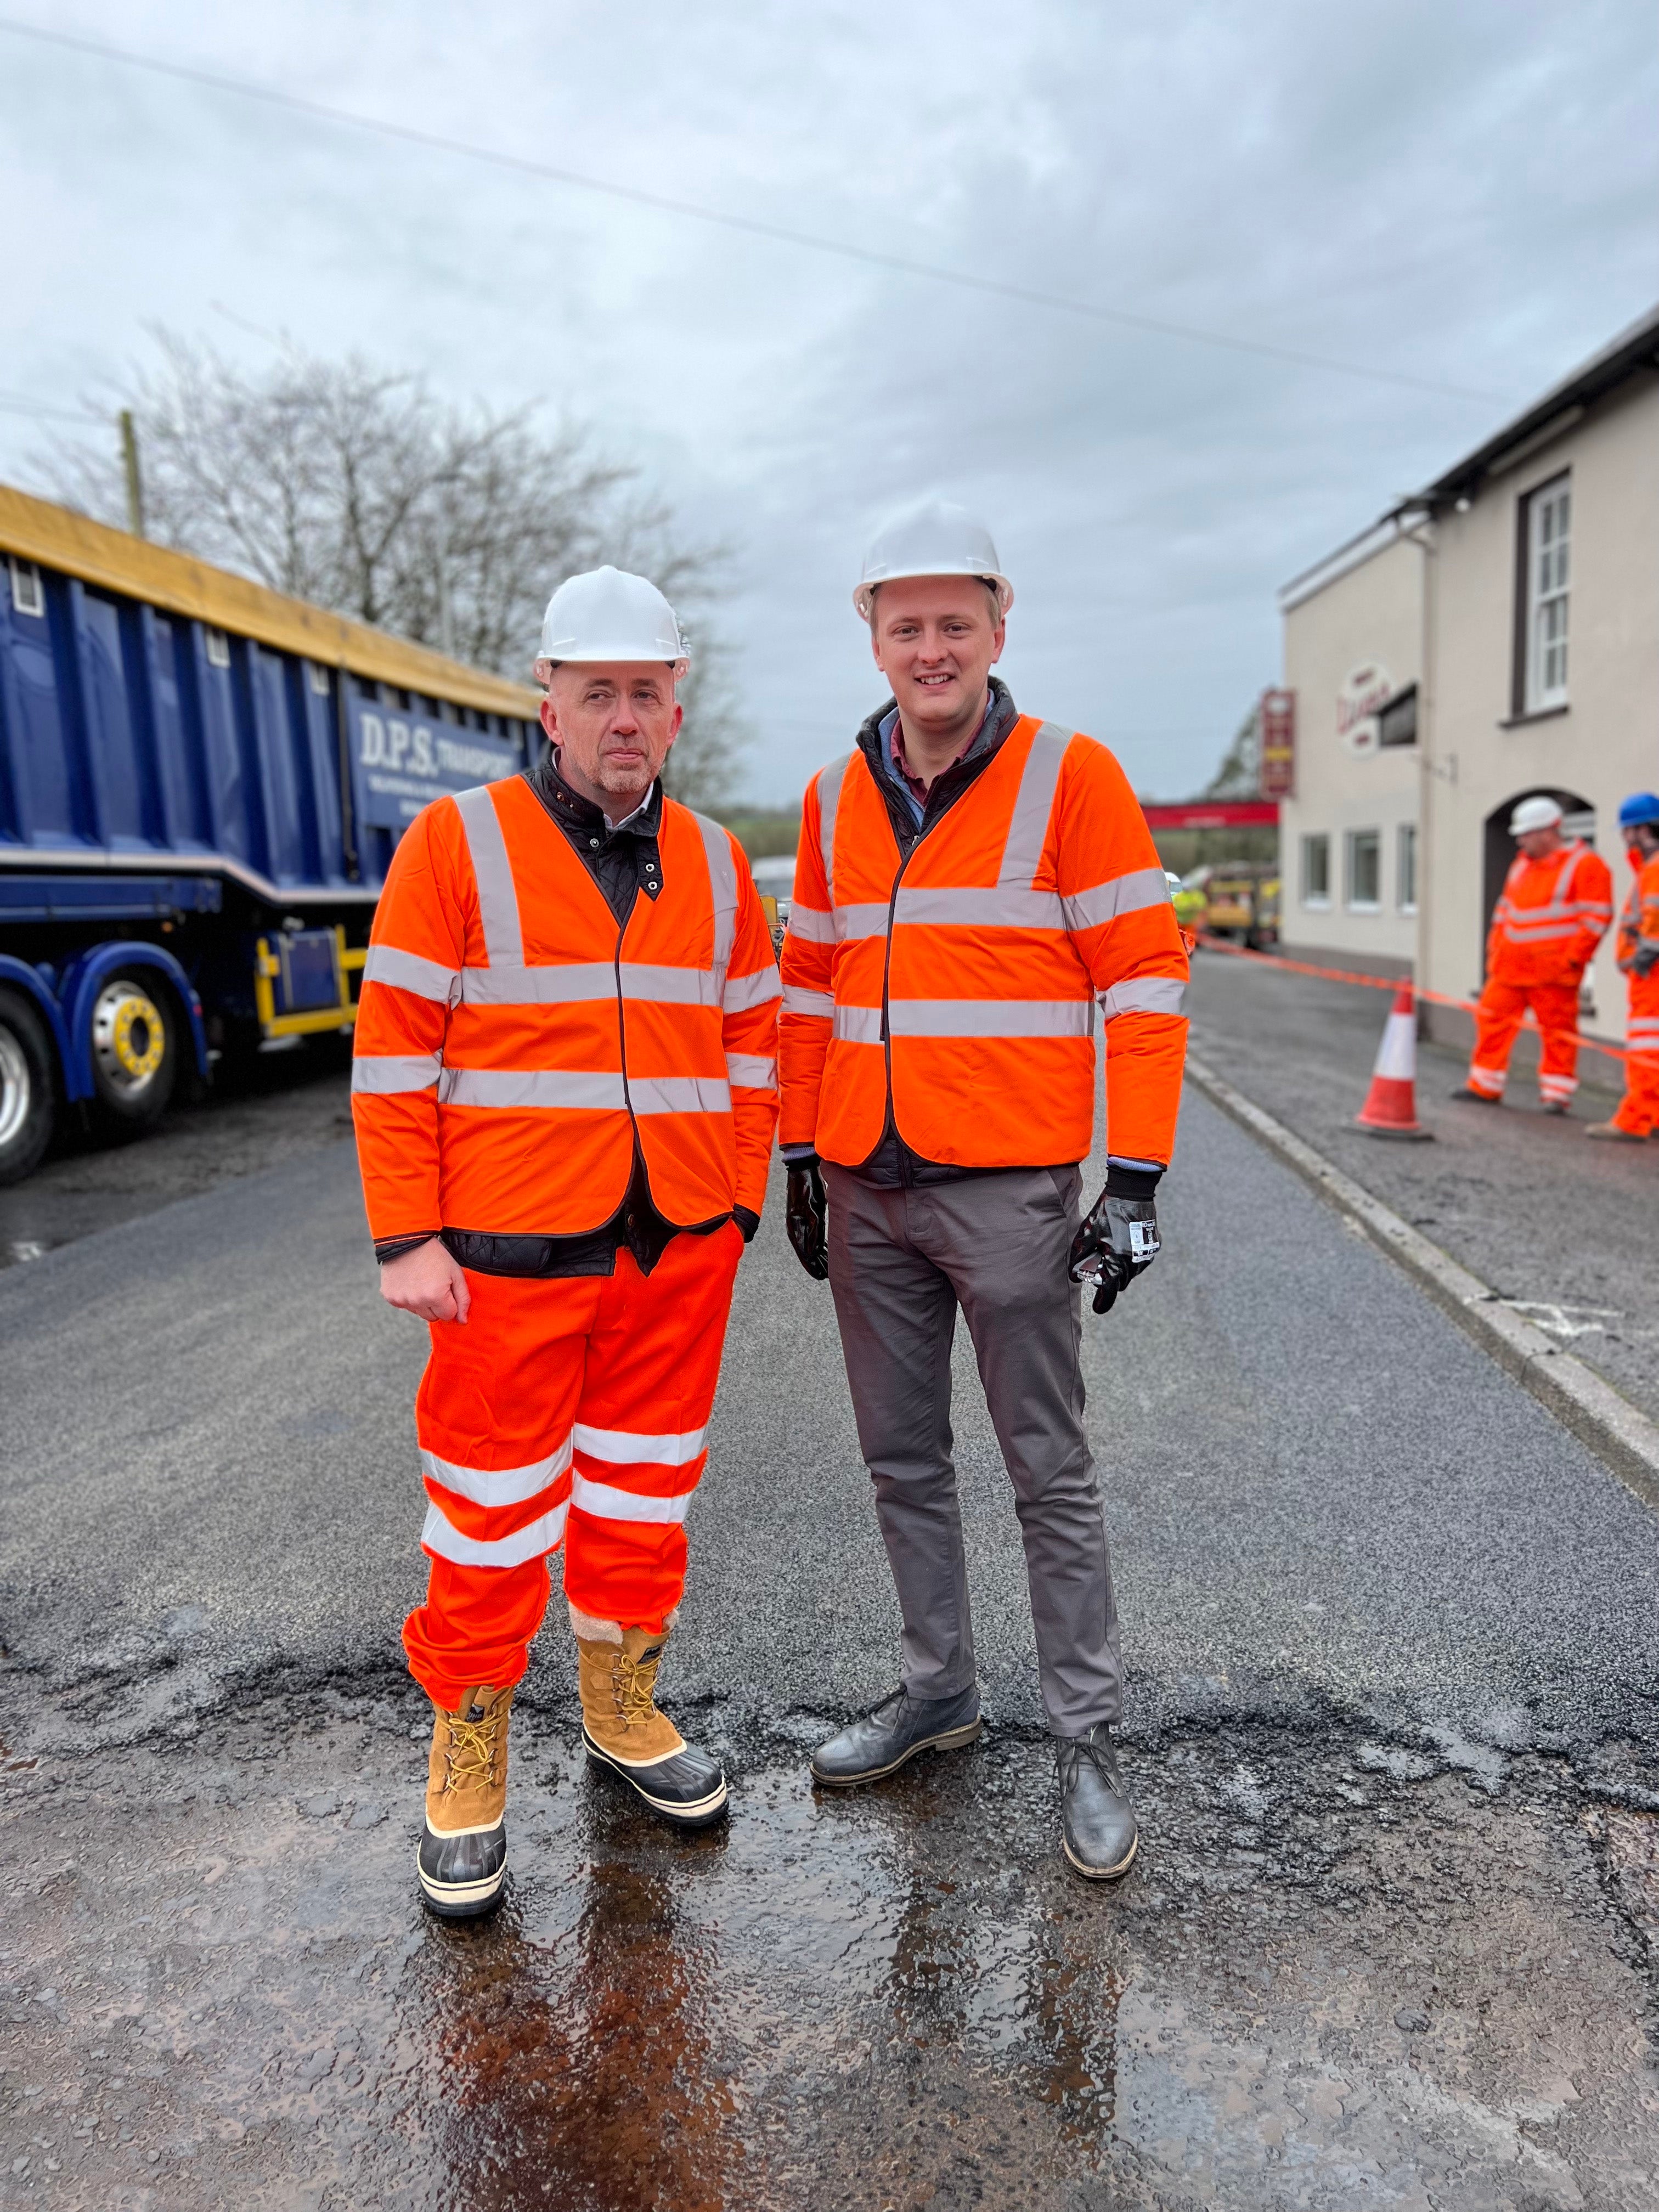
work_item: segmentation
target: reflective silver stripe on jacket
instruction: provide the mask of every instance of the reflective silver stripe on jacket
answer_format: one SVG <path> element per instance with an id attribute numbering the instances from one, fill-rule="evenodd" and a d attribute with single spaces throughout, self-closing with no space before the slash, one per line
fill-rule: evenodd
<path id="1" fill-rule="evenodd" d="M 1086 999 L 1052 1001 L 889 1000 L 889 1032 L 895 1039 L 907 1036 L 938 1038 L 1023 1038 L 1087 1037 L 1092 1030 L 1092 1002 Z"/>
<path id="2" fill-rule="evenodd" d="M 881 1011 L 879 1007 L 846 1006 L 832 1006 L 830 1009 L 832 1020 L 831 1036 L 834 1041 L 879 1046 L 882 1042 Z"/>
<path id="3" fill-rule="evenodd" d="M 725 1114 L 732 1110 L 729 1083 L 723 1078 L 644 1078 L 630 1075 L 628 1087 L 635 1115 L 696 1113 Z"/>
<path id="4" fill-rule="evenodd" d="M 720 1000 L 723 1012 L 729 1014 L 749 1011 L 780 998 L 783 989 L 776 966 L 769 965 L 750 975 L 738 977 L 727 976 Z"/>
<path id="5" fill-rule="evenodd" d="M 886 933 L 889 908 L 885 902 L 862 902 L 836 907 L 834 916 L 836 939 L 842 942 L 882 938 Z"/>
<path id="6" fill-rule="evenodd" d="M 937 888 L 902 884 L 895 903 L 894 920 L 898 926 L 1004 927 L 1060 932 L 1066 927 L 1062 902 L 1057 895 L 1025 889 L 1000 887 Z"/>
<path id="7" fill-rule="evenodd" d="M 999 876 L 1000 888 L 1031 890 L 1044 848 L 1062 763 L 1073 735 L 1044 721 L 1034 734 L 1012 809 Z"/>
<path id="8" fill-rule="evenodd" d="M 467 1003 L 479 1005 L 564 1004 L 615 999 L 618 970 L 610 963 L 568 963 L 527 965 L 507 969 L 467 968 L 461 972 L 461 996 Z M 643 1002 L 684 1004 L 711 1006 L 719 1003 L 714 976 L 704 969 L 624 962 L 619 964 L 623 998 Z"/>
<path id="9" fill-rule="evenodd" d="M 435 1054 L 420 1055 L 359 1055 L 353 1060 L 351 1086 L 352 1092 L 384 1095 L 426 1091 L 441 1079 L 440 1061 Z"/>
<path id="10" fill-rule="evenodd" d="M 1109 988 L 1098 1000 L 1103 1018 L 1108 1021 L 1121 1014 L 1137 1012 L 1176 1015 L 1182 1012 L 1185 985 L 1182 979 L 1175 977 L 1152 976 L 1127 979 Z"/>
<path id="11" fill-rule="evenodd" d="M 804 942 L 832 944 L 836 940 L 834 914 L 812 908 L 792 901 L 787 933 Z"/>
<path id="12" fill-rule="evenodd" d="M 1122 914 L 1149 909 L 1171 902 L 1171 890 L 1162 868 L 1149 868 L 1128 872 L 1064 898 L 1067 927 L 1074 932 L 1080 932 L 1113 920 Z"/>
<path id="13" fill-rule="evenodd" d="M 492 786 L 477 786 L 455 795 L 454 802 L 462 821 L 477 884 L 480 925 L 490 967 L 522 965 L 524 957 L 520 919 L 515 884 L 498 814 L 490 794 Z"/>
<path id="14" fill-rule="evenodd" d="M 821 770 L 818 779 L 821 849 L 825 879 L 833 910 L 835 903 L 834 878 L 834 844 L 839 800 L 844 780 L 854 757 L 850 753 Z"/>
<path id="15" fill-rule="evenodd" d="M 558 1109 L 588 1111 L 623 1111 L 627 1103 L 620 1072 L 524 1071 L 446 1066 L 440 1079 L 440 1103 L 501 1109 Z"/>
<path id="16" fill-rule="evenodd" d="M 390 985 L 439 1004 L 453 1004 L 459 995 L 460 973 L 427 958 L 386 944 L 370 945 L 362 974 L 363 983 L 373 981 Z"/>
<path id="17" fill-rule="evenodd" d="M 714 990 L 714 1003 L 719 1003 L 734 946 L 738 902 L 738 883 L 731 835 L 720 824 L 692 811 L 692 817 L 702 836 L 708 867 L 714 915 L 714 945 L 712 963 Z"/>
<path id="18" fill-rule="evenodd" d="M 775 1057 L 726 1053 L 726 1057 L 727 1080 L 730 1086 L 774 1091 L 776 1088 L 776 1062 Z"/>
<path id="19" fill-rule="evenodd" d="M 832 994 L 816 991 L 796 986 L 784 986 L 782 994 L 783 1009 L 785 1012 L 814 1018 L 829 1018 L 835 1012 L 835 1001 Z"/>

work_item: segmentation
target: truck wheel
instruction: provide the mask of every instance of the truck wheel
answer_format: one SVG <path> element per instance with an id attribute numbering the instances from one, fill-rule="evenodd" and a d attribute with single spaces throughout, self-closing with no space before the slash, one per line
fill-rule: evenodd
<path id="1" fill-rule="evenodd" d="M 0 988 L 0 1188 L 21 1182 L 33 1171 L 52 1135 L 56 1105 L 52 1051 L 46 1027 L 27 1000 L 19 993 Z"/>
<path id="2" fill-rule="evenodd" d="M 179 1024 L 170 994 L 156 977 L 142 975 L 113 976 L 101 986 L 91 1012 L 89 1042 L 97 1117 L 106 1133 L 116 1137 L 137 1135 L 155 1124 L 167 1107 L 173 1090 L 179 1060 Z"/>

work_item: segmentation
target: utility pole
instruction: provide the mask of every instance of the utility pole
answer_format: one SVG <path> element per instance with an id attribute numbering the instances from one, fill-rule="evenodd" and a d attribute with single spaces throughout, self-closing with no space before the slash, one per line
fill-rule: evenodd
<path id="1" fill-rule="evenodd" d="M 128 528 L 133 535 L 142 538 L 145 536 L 143 489 L 137 432 L 131 410 L 125 408 L 119 413 L 119 422 L 125 489 Z"/>

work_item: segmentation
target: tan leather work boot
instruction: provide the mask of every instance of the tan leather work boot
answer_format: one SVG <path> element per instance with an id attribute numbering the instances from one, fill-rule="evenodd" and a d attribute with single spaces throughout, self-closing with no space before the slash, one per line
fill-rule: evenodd
<path id="1" fill-rule="evenodd" d="M 707 1753 L 689 1745 L 654 1703 L 655 1680 L 668 1633 L 594 1622 L 587 1625 L 611 1630 L 612 1635 L 592 1638 L 577 1633 L 584 1740 L 589 1757 L 624 1780 L 654 1813 L 671 1825 L 699 1827 L 717 1818 L 727 1802 L 726 1783 L 718 1762 Z"/>
<path id="2" fill-rule="evenodd" d="M 506 1872 L 507 1839 L 504 1817 L 507 1781 L 509 1715 L 514 1692 L 483 1686 L 467 1692 L 453 1711 L 435 1705 L 423 1830 L 417 1856 L 417 1871 L 425 1903 L 441 1917 L 463 1918 L 489 1911 L 499 1899 Z"/>

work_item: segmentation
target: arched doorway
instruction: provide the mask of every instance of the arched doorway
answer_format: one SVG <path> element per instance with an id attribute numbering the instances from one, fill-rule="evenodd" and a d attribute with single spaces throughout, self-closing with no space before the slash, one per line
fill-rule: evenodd
<path id="1" fill-rule="evenodd" d="M 1595 812 L 1592 804 L 1579 794 L 1559 787 L 1528 786 L 1506 799 L 1485 818 L 1484 831 L 1482 971 L 1484 976 L 1484 950 L 1493 912 L 1517 848 L 1507 826 L 1515 806 L 1529 797 L 1549 797 L 1562 807 L 1564 835 L 1595 845 L 1596 830 Z"/>

